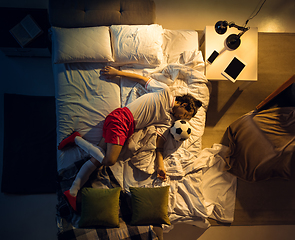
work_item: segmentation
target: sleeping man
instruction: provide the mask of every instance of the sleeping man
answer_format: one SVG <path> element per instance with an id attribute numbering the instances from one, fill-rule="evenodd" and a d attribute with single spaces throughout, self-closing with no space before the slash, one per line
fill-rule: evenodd
<path id="1" fill-rule="evenodd" d="M 173 121 L 180 119 L 184 119 L 189 120 L 195 115 L 202 103 L 194 98 L 190 95 L 177 96 L 173 96 L 167 85 L 150 78 L 135 74 L 121 71 L 109 66 L 101 70 L 101 74 L 108 79 L 114 77 L 125 77 L 141 84 L 150 92 L 145 94 L 129 104 L 125 107 L 116 109 L 107 116 L 103 128 L 103 138 L 99 146 L 95 146 L 82 138 L 78 132 L 74 132 L 73 134 L 61 141 L 58 147 L 59 151 L 68 145 L 75 144 L 91 155 L 90 159 L 86 161 L 79 171 L 70 189 L 64 192 L 64 193 L 73 209 L 76 210 L 76 197 L 78 192 L 87 181 L 94 170 L 102 164 L 108 166 L 114 165 L 118 158 L 124 144 L 127 139 L 133 134 L 135 130 L 154 125 L 160 130 L 158 131 L 156 157 L 157 177 L 164 181 L 166 178 L 166 173 L 164 167 L 162 151 L 164 142 L 163 132 L 171 126 Z"/>

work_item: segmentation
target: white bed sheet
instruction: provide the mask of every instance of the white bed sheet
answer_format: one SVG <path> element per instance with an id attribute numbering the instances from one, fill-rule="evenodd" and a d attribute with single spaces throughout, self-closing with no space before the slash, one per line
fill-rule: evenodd
<path id="1" fill-rule="evenodd" d="M 53 69 L 55 81 L 56 101 L 57 133 L 57 144 L 66 137 L 70 135 L 74 131 L 78 131 L 83 138 L 94 144 L 98 144 L 102 136 L 102 129 L 105 117 L 113 110 L 121 106 L 120 99 L 120 94 L 119 79 L 106 80 L 104 77 L 100 76 L 100 71 L 105 65 L 97 63 L 71 63 L 67 64 L 53 64 Z M 84 157 L 85 152 L 78 147 L 74 146 L 57 152 L 57 169 L 60 170 L 69 166 Z"/>

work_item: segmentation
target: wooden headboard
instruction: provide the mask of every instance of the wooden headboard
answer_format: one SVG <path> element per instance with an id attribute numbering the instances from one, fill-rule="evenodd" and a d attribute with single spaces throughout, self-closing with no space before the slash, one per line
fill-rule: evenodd
<path id="1" fill-rule="evenodd" d="M 84 27 L 99 26 L 122 25 L 139 25 L 155 23 L 155 4 L 153 0 L 49 0 L 49 21 L 52 26 L 71 28 L 69 27 Z"/>

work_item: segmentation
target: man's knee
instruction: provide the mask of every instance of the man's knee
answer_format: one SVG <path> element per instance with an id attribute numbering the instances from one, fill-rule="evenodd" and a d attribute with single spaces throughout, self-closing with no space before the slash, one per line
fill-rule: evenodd
<path id="1" fill-rule="evenodd" d="M 117 158 L 110 156 L 112 157 L 108 157 L 106 156 L 103 160 L 103 165 L 107 166 L 111 166 L 115 164 L 117 160 Z"/>
<path id="2" fill-rule="evenodd" d="M 112 143 L 107 143 L 107 149 L 105 154 L 105 158 L 103 160 L 103 164 L 107 166 L 111 166 L 115 164 L 120 154 L 122 147 L 123 146 L 118 145 L 110 144 Z"/>

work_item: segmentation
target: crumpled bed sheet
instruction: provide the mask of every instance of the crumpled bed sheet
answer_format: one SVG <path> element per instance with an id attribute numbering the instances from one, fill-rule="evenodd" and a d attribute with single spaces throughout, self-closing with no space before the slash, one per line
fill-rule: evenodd
<path id="1" fill-rule="evenodd" d="M 136 71 L 137 74 L 148 75 L 160 82 L 167 84 L 175 95 L 190 94 L 203 103 L 194 117 L 189 121 L 192 128 L 192 132 L 190 138 L 181 143 L 177 142 L 169 135 L 164 147 L 164 156 L 174 162 L 171 166 L 179 164 L 179 160 L 194 160 L 195 157 L 201 149 L 202 135 L 203 135 L 206 116 L 206 112 L 209 102 L 210 84 L 204 75 L 199 69 L 203 69 L 204 64 L 201 52 L 199 51 L 193 51 L 185 64 L 169 64 L 155 70 L 146 69 L 125 68 L 125 71 Z M 139 130 L 133 134 L 129 141 L 129 149 L 133 155 L 132 160 L 133 164 L 140 170 L 152 174 L 154 171 L 154 158 L 155 154 L 153 150 L 155 149 L 156 134 L 154 125 L 147 128 Z M 126 79 L 121 79 L 121 97 L 122 107 L 144 94 L 148 92 L 139 84 Z M 186 51 L 184 55 L 189 55 Z"/>
<path id="2" fill-rule="evenodd" d="M 223 222 L 233 222 L 236 195 L 237 179 L 232 175 L 224 170 L 225 162 L 221 156 L 229 148 L 220 144 L 215 144 L 210 148 L 203 149 L 197 157 L 183 160 L 169 159 L 165 161 L 165 167 L 167 171 L 168 178 L 166 182 L 158 181 L 155 174 L 149 174 L 140 170 L 133 164 L 134 158 L 122 159 L 118 161 L 115 165 L 110 167 L 116 179 L 124 190 L 128 192 L 130 186 L 141 187 L 153 187 L 170 185 L 169 206 L 169 217 L 172 224 L 183 222 L 192 224 L 202 228 L 206 228 L 210 226 L 208 218 Z M 176 166 L 173 163 L 179 162 Z M 168 231 L 171 228 L 166 226 Z"/>
<path id="3" fill-rule="evenodd" d="M 209 227 L 210 225 L 207 219 L 209 217 L 222 222 L 232 222 L 234 214 L 236 186 L 236 177 L 224 171 L 225 163 L 219 153 L 230 150 L 225 146 L 216 144 L 211 148 L 201 150 L 201 140 L 204 128 L 206 111 L 209 101 L 209 90 L 208 83 L 202 72 L 196 70 L 198 65 L 204 62 L 194 60 L 196 67 L 176 64 L 170 64 L 155 73 L 150 74 L 152 77 L 169 85 L 172 90 L 181 93 L 190 93 L 203 102 L 203 106 L 199 110 L 195 117 L 190 122 L 193 128 L 193 132 L 190 138 L 181 144 L 176 142 L 170 135 L 167 140 L 164 147 L 164 165 L 169 179 L 165 182 L 158 182 L 154 173 L 155 169 L 154 163 L 155 155 L 156 132 L 154 126 L 139 130 L 131 137 L 129 145 L 124 148 L 119 161 L 115 165 L 110 168 L 123 189 L 129 192 L 129 186 L 150 187 L 170 185 L 169 209 L 170 219 L 171 223 L 186 222 L 205 228 Z M 132 101 L 141 95 L 146 93 L 144 88 L 137 84 L 131 83 L 134 87 L 129 87 L 123 95 L 126 96 L 126 105 L 132 98 Z M 198 59 L 199 55 L 195 54 L 194 57 Z M 127 80 L 127 85 L 130 84 Z"/>

